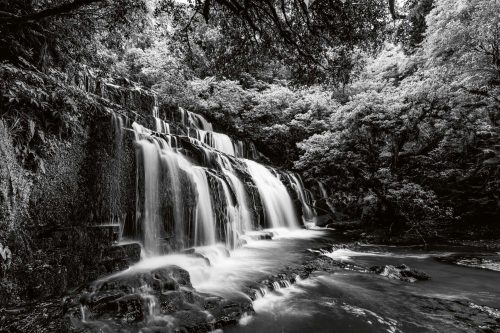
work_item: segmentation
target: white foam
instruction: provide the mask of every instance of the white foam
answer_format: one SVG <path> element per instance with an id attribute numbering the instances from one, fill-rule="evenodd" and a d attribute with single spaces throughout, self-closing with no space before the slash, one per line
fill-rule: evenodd
<path id="1" fill-rule="evenodd" d="M 397 328 L 398 322 L 391 318 L 384 318 L 376 313 L 367 309 L 343 303 L 340 307 L 345 311 L 356 316 L 361 317 L 372 317 L 379 323 L 383 325 L 387 326 L 386 331 L 390 333 L 403 332 Z M 368 324 L 372 324 L 372 320 L 368 320 Z"/>
<path id="2" fill-rule="evenodd" d="M 294 316 L 295 317 L 311 317 L 315 311 L 305 308 L 303 303 L 300 308 L 286 301 L 298 295 L 306 293 L 304 289 L 300 288 L 295 285 L 290 286 L 292 287 L 279 289 L 279 292 L 272 292 L 265 295 L 265 296 L 254 301 L 254 309 L 257 314 L 262 313 L 269 313 Z"/>
<path id="3" fill-rule="evenodd" d="M 239 321 L 239 325 L 241 326 L 245 326 L 249 324 L 254 318 L 253 316 L 248 314 L 249 313 L 244 313 L 240 319 Z"/>
<path id="4" fill-rule="evenodd" d="M 288 238 L 295 239 L 313 239 L 322 236 L 326 233 L 322 230 L 302 229 L 298 229 L 276 228 L 270 229 L 263 229 L 266 231 L 273 233 L 273 239 L 284 239 Z"/>
<path id="5" fill-rule="evenodd" d="M 331 252 L 321 252 L 322 255 L 326 256 L 338 261 L 352 261 L 352 257 L 382 257 L 401 258 L 405 258 L 424 259 L 428 258 L 433 254 L 399 254 L 387 252 L 365 252 L 355 251 L 348 249 L 337 249 Z"/>

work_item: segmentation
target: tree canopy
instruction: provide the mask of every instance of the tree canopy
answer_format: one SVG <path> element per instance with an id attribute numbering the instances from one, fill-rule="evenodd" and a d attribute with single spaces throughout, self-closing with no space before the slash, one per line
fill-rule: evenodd
<path id="1" fill-rule="evenodd" d="M 154 90 L 165 107 L 181 106 L 203 114 L 215 124 L 216 128 L 238 138 L 253 141 L 273 164 L 302 172 L 308 185 L 318 194 L 317 205 L 337 219 L 355 219 L 390 230 L 409 231 L 421 237 L 436 236 L 438 228 L 473 227 L 481 223 L 498 228 L 500 189 L 499 121 L 500 117 L 500 2 L 488 0 L 411 0 L 403 1 L 373 0 L 202 0 L 183 1 L 165 0 L 59 0 L 45 1 L 22 0 L 0 2 L 1 60 L 6 72 L 13 71 L 12 66 L 58 78 L 67 77 L 84 67 L 105 76 L 130 80 Z M 8 108 L 13 108 L 22 96 L 43 106 L 45 101 L 16 84 L 4 85 L 2 95 Z"/>

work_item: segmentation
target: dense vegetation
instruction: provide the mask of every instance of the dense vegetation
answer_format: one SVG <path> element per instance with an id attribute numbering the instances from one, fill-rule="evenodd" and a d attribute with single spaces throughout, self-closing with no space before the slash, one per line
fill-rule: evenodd
<path id="1" fill-rule="evenodd" d="M 31 147 L 45 145 L 44 130 L 58 136 L 78 128 L 78 117 L 93 107 L 51 86 L 65 83 L 72 74 L 86 69 L 103 76 L 132 80 L 156 91 L 164 105 L 184 107 L 203 114 L 215 123 L 217 128 L 239 138 L 251 140 L 276 165 L 301 171 L 308 184 L 317 189 L 319 213 L 334 208 L 329 214 L 335 220 L 360 220 L 368 227 L 382 228 L 393 233 L 408 233 L 424 240 L 450 227 L 462 231 L 498 228 L 500 212 L 500 147 L 498 126 L 500 117 L 500 2 L 488 0 L 408 0 L 400 7 L 392 1 L 316 0 L 265 0 L 145 1 L 113 0 L 33 1 L 0 2 L 1 94 L 0 116 L 11 130 L 21 158 L 31 158 L 31 169 L 43 168 L 43 153 Z"/>

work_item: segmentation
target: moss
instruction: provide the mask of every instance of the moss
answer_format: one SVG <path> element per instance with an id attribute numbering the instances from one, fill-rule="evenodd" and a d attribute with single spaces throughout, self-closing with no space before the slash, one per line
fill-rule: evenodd
<path id="1" fill-rule="evenodd" d="M 95 279 L 105 274 L 126 268 L 128 264 L 138 260 L 140 253 L 137 249 L 117 250 L 114 246 L 118 232 L 115 228 L 93 227 L 102 223 L 130 221 L 135 221 L 135 149 L 133 145 L 133 135 L 125 133 L 120 148 L 116 144 L 110 117 L 114 113 L 127 114 L 133 118 L 142 117 L 139 113 L 125 111 L 117 105 L 92 93 L 97 91 L 96 84 L 87 79 L 81 88 L 94 91 L 84 91 L 58 81 L 55 77 L 16 68 L 9 65 L 0 65 L 2 102 L 0 124 L 0 242 L 11 247 L 13 254 L 13 263 L 2 282 L 2 297 L 5 304 L 37 300 L 63 295 L 67 289 Z M 153 103 L 152 94 L 134 89 L 121 88 L 124 103 L 130 103 L 135 109 L 146 111 Z M 5 100 L 5 91 L 14 93 L 13 100 Z M 59 122 L 54 122 L 53 114 L 57 115 Z M 11 89 L 15 82 L 20 82 L 15 89 Z"/>

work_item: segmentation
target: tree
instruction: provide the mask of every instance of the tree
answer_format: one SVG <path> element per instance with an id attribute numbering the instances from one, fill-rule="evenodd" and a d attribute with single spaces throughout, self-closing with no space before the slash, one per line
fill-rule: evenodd
<path id="1" fill-rule="evenodd" d="M 110 1 L 94 0 L 53 1 L 50 6 L 41 8 L 37 1 L 23 0 L 14 3 L 2 2 L 0 6 L 0 28 L 2 35 L 0 42 L 1 49 L 0 60 L 6 60 L 19 65 L 28 63 L 42 69 L 46 69 L 51 66 L 63 67 L 78 61 L 90 64 L 99 67 L 101 61 L 97 57 L 99 46 L 117 50 L 121 49 L 123 42 L 135 31 L 141 30 L 144 25 L 144 21 L 147 10 L 145 1 L 115 0 Z"/>
<path id="2" fill-rule="evenodd" d="M 352 218 L 379 222 L 390 230 L 411 231 L 426 238 L 444 225 L 462 231 L 480 227 L 498 228 L 500 170 L 496 150 L 499 136 L 498 125 L 500 108 L 497 58 L 499 25 L 499 2 L 478 0 L 457 2 L 446 0 L 437 0 L 427 16 L 425 36 L 419 46 L 409 52 L 388 43 L 377 56 L 366 59 L 366 65 L 352 84 L 345 87 L 350 99 L 332 113 L 327 131 L 312 136 L 299 144 L 302 153 L 296 164 L 310 182 L 317 180 L 335 190 L 329 200 Z M 360 208 L 367 205 L 375 207 L 368 212 Z"/>
<path id="3" fill-rule="evenodd" d="M 406 52 L 412 53 L 418 47 L 424 39 L 424 35 L 427 28 L 426 17 L 433 7 L 435 0 L 410 0 L 405 5 L 408 12 L 404 21 L 403 19 L 397 29 L 396 39 L 402 43 Z"/>
<path id="4" fill-rule="evenodd" d="M 346 84 L 350 79 L 350 72 L 354 65 L 355 59 L 351 56 L 360 48 L 375 50 L 382 38 L 387 20 L 387 3 L 382 0 L 371 0 L 363 2 L 332 0 L 318 0 L 313 2 L 276 0 L 257 1 L 215 0 L 213 1 L 196 1 L 192 7 L 192 15 L 187 25 L 186 29 L 199 24 L 198 18 L 203 18 L 206 24 L 217 28 L 223 39 L 218 53 L 225 59 L 237 59 L 237 65 L 230 68 L 226 66 L 216 66 L 228 69 L 223 74 L 232 78 L 237 77 L 239 65 L 247 63 L 256 64 L 255 53 L 261 60 L 260 66 L 264 67 L 266 62 L 273 61 L 284 64 L 290 69 L 293 76 L 299 83 L 315 83 L 330 79 L 335 83 Z M 229 61 L 222 61 L 217 64 L 227 64 Z"/>
<path id="5" fill-rule="evenodd" d="M 64 15 L 78 10 L 83 7 L 85 7 L 97 3 L 104 3 L 104 0 L 75 0 L 72 2 L 65 2 L 57 4 L 48 8 L 43 9 L 31 12 L 32 13 L 23 13 L 19 15 L 15 14 L 11 12 L 3 11 L 1 12 L 0 21 L 4 24 L 26 24 L 24 23 L 40 20 L 44 18 L 60 15 Z"/>
<path id="6" fill-rule="evenodd" d="M 482 89 L 489 85 L 498 85 L 500 81 L 500 14 L 500 1 L 496 0 L 490 1 L 486 0 L 460 1 L 441 0 L 437 2 L 435 7 L 427 17 L 428 34 L 424 43 L 425 55 L 429 66 L 434 68 L 440 67 L 442 75 L 446 75 L 456 84 L 478 89 Z"/>

